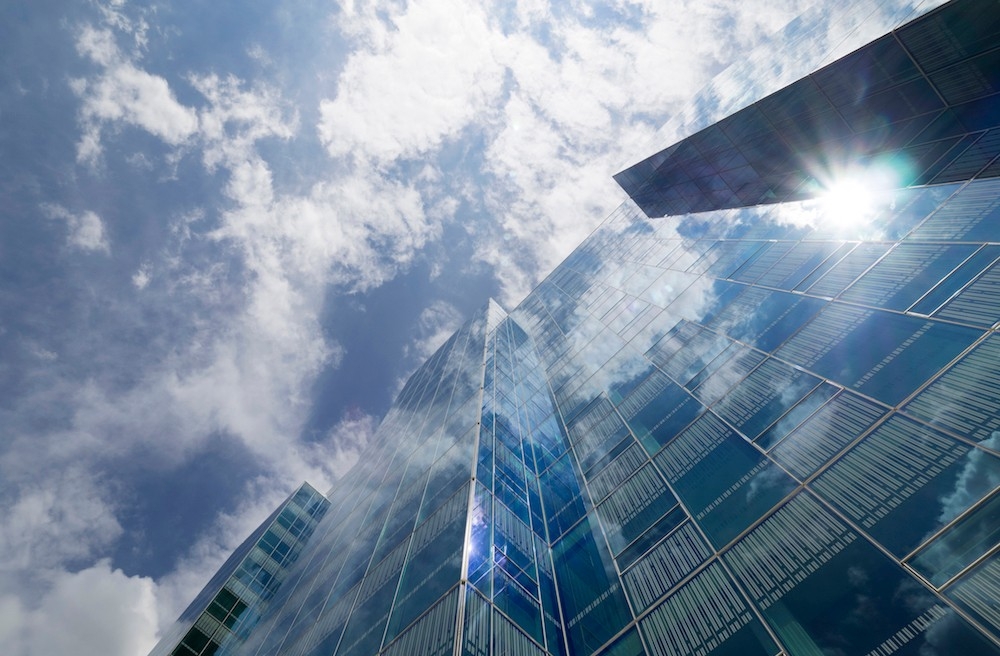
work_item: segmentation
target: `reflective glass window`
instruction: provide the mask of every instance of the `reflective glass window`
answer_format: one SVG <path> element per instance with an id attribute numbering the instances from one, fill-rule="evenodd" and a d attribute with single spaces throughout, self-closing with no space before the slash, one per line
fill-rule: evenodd
<path id="1" fill-rule="evenodd" d="M 845 514 L 897 556 L 904 556 L 1000 483 L 1000 458 L 896 414 L 878 427 L 816 479 L 812 487 L 842 510 Z"/>

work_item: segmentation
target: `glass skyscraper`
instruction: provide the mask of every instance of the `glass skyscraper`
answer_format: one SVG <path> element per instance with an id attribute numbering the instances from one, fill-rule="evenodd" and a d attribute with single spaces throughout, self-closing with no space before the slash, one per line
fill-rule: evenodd
<path id="1" fill-rule="evenodd" d="M 490 301 L 409 379 L 359 463 L 324 498 L 304 486 L 256 532 L 205 589 L 153 654 L 521 656 L 550 654 L 667 655 L 1000 654 L 1000 281 L 1000 4 L 992 0 L 961 0 L 941 6 L 846 57 L 616 175 L 631 197 L 511 313 Z M 855 185 L 840 199 L 832 191 L 853 176 L 882 186 Z"/>

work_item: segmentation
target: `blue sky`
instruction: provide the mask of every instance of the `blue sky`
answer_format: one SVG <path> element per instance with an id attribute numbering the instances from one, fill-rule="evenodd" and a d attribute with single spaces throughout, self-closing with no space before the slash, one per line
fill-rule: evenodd
<path id="1" fill-rule="evenodd" d="M 907 12 L 907 2 L 807 12 L 807 0 L 738 3 L 679 0 L 588 2 L 442 0 L 248 3 L 229 0 L 152 2 L 41 0 L 0 6 L 0 431 L 0 542 L 7 557 L 0 567 L 0 643 L 5 654 L 132 654 L 145 652 L 235 545 L 302 479 L 323 490 L 352 463 L 408 374 L 491 295 L 510 309 L 624 198 L 610 175 L 692 130 L 705 117 L 681 111 L 696 91 L 735 61 L 745 70 L 723 76 L 698 107 L 715 114 L 737 108 L 824 62 L 878 35 Z M 788 61 L 765 75 L 745 73 L 777 53 Z M 803 44 L 793 37 L 813 27 L 818 31 Z"/>

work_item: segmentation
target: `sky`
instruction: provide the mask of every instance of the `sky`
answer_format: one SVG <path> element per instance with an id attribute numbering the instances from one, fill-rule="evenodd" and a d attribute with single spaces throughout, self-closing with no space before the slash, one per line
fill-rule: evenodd
<path id="1" fill-rule="evenodd" d="M 352 464 L 408 375 L 491 296 L 510 310 L 625 198 L 611 175 L 694 129 L 708 116 L 736 109 L 827 60 L 873 38 L 910 10 L 910 2 L 858 2 L 809 12 L 819 31 L 798 42 L 809 0 L 616 0 L 590 3 L 582 0 L 238 1 L 17 0 L 0 5 L 0 502 L 0 549 L 0 652 L 14 656 L 145 654 L 235 546 L 303 479 L 324 491 Z M 717 85 L 694 106 L 689 100 L 714 77 Z M 762 61 L 777 62 L 767 76 L 747 74 Z"/>

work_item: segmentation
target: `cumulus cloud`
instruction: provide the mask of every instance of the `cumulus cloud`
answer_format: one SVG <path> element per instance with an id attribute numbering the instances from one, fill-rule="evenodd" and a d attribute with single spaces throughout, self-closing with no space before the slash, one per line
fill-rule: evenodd
<path id="1" fill-rule="evenodd" d="M 194 110 L 180 104 L 164 78 L 149 73 L 138 68 L 121 53 L 115 44 L 111 30 L 88 27 L 83 28 L 77 42 L 78 52 L 103 68 L 101 75 L 93 79 L 75 79 L 71 87 L 81 100 L 80 115 L 84 130 L 77 148 L 77 161 L 94 164 L 101 154 L 101 124 L 108 122 L 121 122 L 143 129 L 171 145 L 180 145 L 198 129 L 198 118 Z"/>
<path id="2" fill-rule="evenodd" d="M 441 230 L 425 213 L 423 197 L 414 185 L 400 184 L 361 162 L 333 180 L 317 182 L 300 194 L 276 191 L 271 163 L 258 151 L 263 140 L 291 140 L 298 132 L 298 115 L 276 90 L 263 84 L 251 85 L 231 75 L 189 75 L 185 81 L 205 99 L 199 108 L 180 105 L 165 79 L 148 74 L 117 46 L 112 30 L 87 27 L 77 36 L 78 51 L 102 69 L 95 79 L 73 82 L 82 104 L 83 140 L 99 151 L 100 130 L 125 123 L 143 130 L 172 147 L 183 143 L 188 151 L 198 153 L 207 172 L 222 171 L 228 206 L 213 217 L 214 229 L 194 239 L 207 239 L 236 256 L 249 277 L 235 297 L 222 295 L 227 268 L 214 261 L 209 264 L 185 262 L 182 249 L 159 266 L 169 293 L 188 295 L 208 310 L 189 348 L 176 348 L 172 357 L 150 371 L 132 391 L 110 393 L 93 384 L 85 388 L 88 402 L 79 406 L 67 435 L 143 434 L 139 424 L 183 427 L 187 436 L 204 436 L 218 430 L 241 439 L 252 452 L 285 474 L 305 469 L 306 454 L 294 449 L 309 402 L 310 385 L 323 367 L 336 366 L 341 348 L 323 335 L 319 317 L 328 284 L 356 291 L 379 285 L 409 263 L 414 253 Z M 173 457 L 182 457 L 200 437 L 178 439 L 156 448 L 174 450 Z M 148 286 L 153 263 L 146 261 L 132 277 L 133 286 L 141 290 Z M 181 245 L 192 240 L 191 222 L 181 218 L 176 233 Z M 133 415 L 138 406 L 151 410 L 140 423 Z"/>
<path id="3" fill-rule="evenodd" d="M 484 6 L 467 2 L 460 5 L 448 2 L 418 0 L 408 4 L 405 10 L 392 16 L 388 24 L 373 18 L 374 8 L 371 4 L 348 13 L 340 20 L 344 29 L 357 33 L 367 27 L 367 46 L 353 53 L 338 81 L 337 96 L 320 102 L 319 136 L 332 155 L 360 154 L 383 162 L 402 157 L 412 157 L 435 147 L 480 115 L 495 97 L 503 83 L 504 71 L 496 59 L 495 48 L 502 45 L 503 37 L 489 25 Z"/>
<path id="4" fill-rule="evenodd" d="M 114 543 L 121 534 L 122 529 L 115 515 L 116 509 L 113 496 L 109 487 L 84 468 L 70 467 L 56 476 L 46 477 L 24 483 L 19 497 L 8 505 L 0 521 L 0 547 L 6 555 L 0 567 L 0 574 L 10 574 L 34 568 L 46 569 L 56 567 L 64 563 L 85 561 Z M 13 472 L 6 471 L 8 482 Z"/>
<path id="5" fill-rule="evenodd" d="M 151 271 L 148 264 L 143 264 L 132 276 L 131 281 L 134 287 L 139 290 L 145 289 L 148 285 L 151 279 Z"/>
<path id="6" fill-rule="evenodd" d="M 42 211 L 51 218 L 65 221 L 68 229 L 67 245 L 75 249 L 86 251 L 99 251 L 107 254 L 111 249 L 105 233 L 104 224 L 100 217 L 92 211 L 85 211 L 80 214 L 74 214 L 65 208 L 57 204 L 43 204 Z"/>
<path id="7" fill-rule="evenodd" d="M 113 569 L 104 558 L 91 567 L 73 573 L 61 572 L 55 577 L 50 590 L 35 605 L 29 606 L 13 596 L 0 597 L 0 640 L 9 656 L 73 654 L 81 656 L 130 656 L 147 653 L 155 643 L 157 627 L 155 585 L 150 578 L 126 576 L 120 569 Z"/>
<path id="8" fill-rule="evenodd" d="M 298 129 L 298 118 L 296 112 L 282 99 L 277 91 L 266 85 L 250 87 L 233 75 L 223 77 L 213 74 L 200 76 L 196 75 L 189 78 L 191 85 L 202 94 L 208 104 L 199 111 L 199 138 L 203 143 L 203 162 L 208 170 L 213 171 L 221 164 L 232 167 L 244 163 L 253 156 L 254 145 L 264 138 L 291 139 Z"/>

